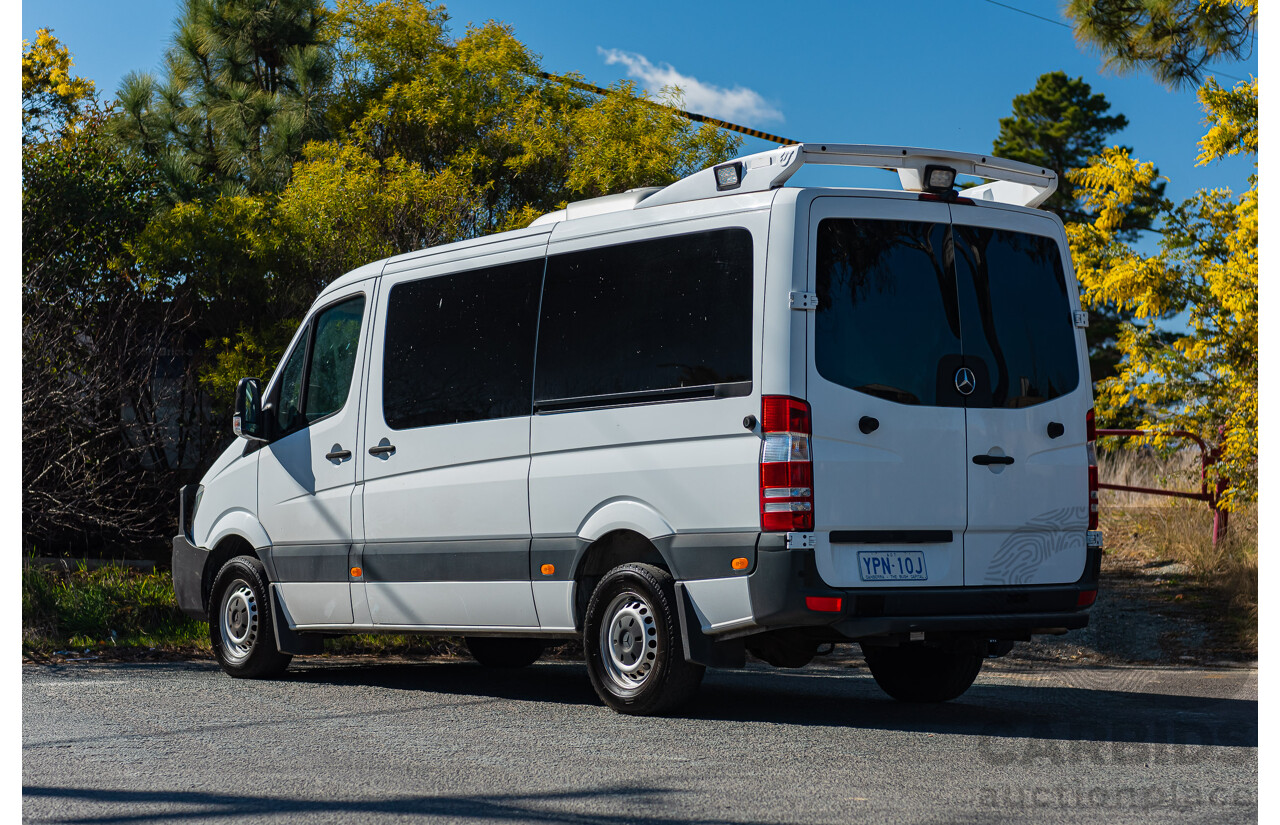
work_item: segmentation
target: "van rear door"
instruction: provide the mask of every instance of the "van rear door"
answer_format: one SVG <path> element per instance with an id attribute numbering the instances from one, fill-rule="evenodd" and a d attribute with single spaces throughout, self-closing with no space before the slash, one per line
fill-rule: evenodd
<path id="1" fill-rule="evenodd" d="M 963 536 L 968 516 L 966 492 L 968 461 L 964 400 L 954 387 L 954 375 L 963 365 L 962 335 L 954 276 L 947 249 L 950 213 L 946 204 L 900 199 L 818 197 L 811 203 L 808 232 L 808 283 L 819 299 L 809 325 L 807 394 L 812 410 L 817 568 L 824 581 L 836 587 L 959 586 L 964 584 Z"/>
<path id="2" fill-rule="evenodd" d="M 1072 314 L 1079 304 L 1067 250 L 1057 223 L 1047 217 L 999 208 L 952 205 L 954 259 L 966 364 L 973 370 L 975 389 L 966 397 L 968 501 L 968 522 L 964 540 L 965 585 L 1019 585 L 1076 582 L 1085 566 L 1088 490 L 1085 418 L 1091 403 L 1084 330 L 1075 328 Z"/>

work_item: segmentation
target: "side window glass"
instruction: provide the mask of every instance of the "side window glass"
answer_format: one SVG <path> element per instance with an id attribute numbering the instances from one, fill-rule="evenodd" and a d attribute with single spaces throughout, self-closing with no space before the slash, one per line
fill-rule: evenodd
<path id="1" fill-rule="evenodd" d="M 298 340 L 297 344 L 282 368 L 282 376 L 278 392 L 278 402 L 276 412 L 277 431 L 281 434 L 289 433 L 304 426 L 305 420 L 302 415 L 302 386 L 307 347 L 310 331 L 309 327 Z"/>
<path id="2" fill-rule="evenodd" d="M 540 405 L 581 406 L 625 402 L 628 396 L 644 400 L 750 392 L 753 277 L 753 238 L 746 228 L 728 228 L 553 255 L 549 260 L 538 341 L 536 398 Z"/>
<path id="3" fill-rule="evenodd" d="M 388 426 L 395 430 L 529 415 L 531 411 L 534 346 L 539 292 L 544 268 L 543 258 L 398 283 L 391 289 L 388 297 L 383 370 L 383 415 Z"/>
<path id="4" fill-rule="evenodd" d="M 364 296 L 358 296 L 323 311 L 316 319 L 305 404 L 306 421 L 311 422 L 340 410 L 347 399 L 351 384 L 365 303 Z"/>

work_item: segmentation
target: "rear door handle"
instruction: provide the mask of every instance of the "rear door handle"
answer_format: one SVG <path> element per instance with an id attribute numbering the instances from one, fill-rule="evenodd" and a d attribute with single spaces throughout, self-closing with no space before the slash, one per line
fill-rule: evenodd
<path id="1" fill-rule="evenodd" d="M 996 465 L 1010 465 L 1014 463 L 1014 458 L 1010 456 L 997 456 L 985 454 L 980 454 L 972 457 L 973 463 L 981 466 Z"/>
<path id="2" fill-rule="evenodd" d="M 368 453 L 375 456 L 385 454 L 389 455 L 394 453 L 396 449 L 395 445 L 387 444 L 379 444 L 368 449 Z"/>

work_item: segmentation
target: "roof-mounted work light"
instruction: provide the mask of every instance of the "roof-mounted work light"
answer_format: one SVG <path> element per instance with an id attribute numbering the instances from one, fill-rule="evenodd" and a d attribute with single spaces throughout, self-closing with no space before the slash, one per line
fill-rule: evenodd
<path id="1" fill-rule="evenodd" d="M 956 174 L 956 170 L 950 167 L 930 164 L 926 165 L 923 176 L 923 187 L 926 192 L 937 194 L 950 194 L 954 186 Z"/>
<path id="2" fill-rule="evenodd" d="M 741 162 L 737 161 L 714 167 L 717 191 L 723 191 L 737 188 L 742 185 L 743 171 L 743 166 Z"/>

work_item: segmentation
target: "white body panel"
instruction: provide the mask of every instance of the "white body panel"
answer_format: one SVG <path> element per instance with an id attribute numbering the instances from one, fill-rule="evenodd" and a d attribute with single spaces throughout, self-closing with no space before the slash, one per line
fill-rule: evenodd
<path id="1" fill-rule="evenodd" d="M 618 529 L 634 530 L 650 538 L 684 532 L 728 532 L 758 529 L 759 518 L 757 501 L 759 437 L 742 426 L 745 415 L 759 415 L 760 387 L 754 380 L 750 395 L 539 414 L 532 417 L 529 486 L 532 536 L 537 537 L 579 536 L 592 539 Z M 744 227 L 751 231 L 754 275 L 753 317 L 763 317 L 763 286 L 768 237 L 770 193 L 741 199 L 732 213 L 709 218 L 698 216 L 707 209 L 705 204 L 684 204 L 669 209 L 623 213 L 556 224 L 548 250 L 549 256 L 594 247 L 730 227 Z M 762 351 L 761 325 L 752 323 L 752 353 Z M 615 229 L 602 236 L 605 226 L 641 222 L 652 224 Z"/>

